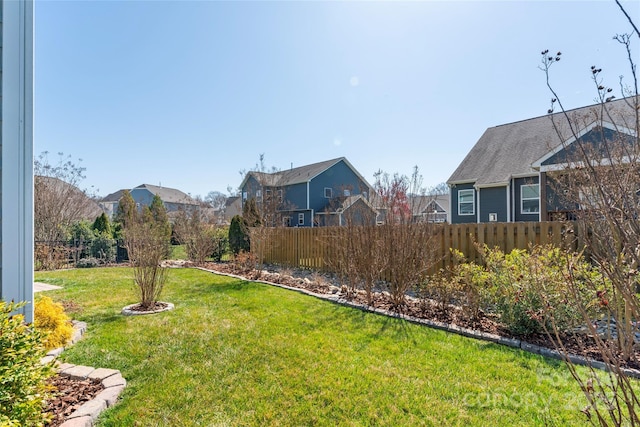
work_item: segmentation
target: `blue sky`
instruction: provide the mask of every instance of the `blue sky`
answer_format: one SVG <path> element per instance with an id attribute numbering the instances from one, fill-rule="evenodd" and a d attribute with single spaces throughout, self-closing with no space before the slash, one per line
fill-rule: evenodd
<path id="1" fill-rule="evenodd" d="M 463 1 L 363 2 L 303 1 L 36 1 L 35 108 L 35 154 L 48 150 L 53 161 L 59 151 L 71 156 L 87 169 L 82 186 L 103 195 L 144 183 L 173 187 L 197 196 L 238 186 L 242 178 L 238 171 L 253 168 L 262 152 L 267 166 L 283 169 L 345 156 L 371 184 L 376 170 L 408 174 L 418 165 L 427 187 L 446 181 L 487 127 L 547 114 L 550 97 L 540 65 L 540 50 L 563 51 L 562 60 L 553 68 L 552 81 L 568 109 L 592 104 L 596 94 L 589 70 L 591 64 L 600 67 L 606 84 L 619 91 L 618 75 L 631 76 L 624 49 L 611 36 L 631 30 L 628 23 L 613 1 Z M 624 1 L 627 11 L 640 25 L 640 1 Z M 633 55 L 640 63 L 640 48 L 636 37 Z"/>

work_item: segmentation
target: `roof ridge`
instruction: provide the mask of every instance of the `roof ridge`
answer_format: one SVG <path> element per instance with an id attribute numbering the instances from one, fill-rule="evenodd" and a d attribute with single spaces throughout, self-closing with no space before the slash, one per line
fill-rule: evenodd
<path id="1" fill-rule="evenodd" d="M 631 96 L 613 100 L 609 102 L 601 103 L 603 102 L 598 102 L 587 106 L 577 107 L 570 109 L 553 113 L 549 113 L 542 115 L 526 119 L 518 120 L 511 122 L 492 126 L 492 128 L 497 128 L 525 122 L 540 119 L 546 117 L 550 117 L 564 114 L 568 114 L 575 111 L 580 110 L 586 110 L 600 105 L 617 103 L 626 99 L 632 98 L 635 96 Z"/>

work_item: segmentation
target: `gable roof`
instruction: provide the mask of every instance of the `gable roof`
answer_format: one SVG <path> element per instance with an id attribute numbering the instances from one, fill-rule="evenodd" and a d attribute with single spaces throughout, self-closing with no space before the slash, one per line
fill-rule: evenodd
<path id="1" fill-rule="evenodd" d="M 435 194 L 431 195 L 410 196 L 409 201 L 413 215 L 420 215 L 426 213 L 433 213 L 433 210 L 428 210 L 434 208 L 440 212 L 448 212 L 450 196 L 449 194 Z"/>
<path id="2" fill-rule="evenodd" d="M 157 195 L 161 198 L 163 202 L 167 203 L 171 203 L 188 204 L 195 205 L 198 203 L 185 193 L 179 190 L 171 188 L 165 187 L 156 186 L 147 184 L 142 184 L 130 190 L 132 191 L 138 189 L 145 189 L 152 193 L 152 194 Z"/>
<path id="3" fill-rule="evenodd" d="M 302 183 L 306 183 L 330 168 L 340 162 L 344 162 L 367 186 L 371 187 L 368 183 L 352 165 L 348 161 L 345 157 L 333 159 L 298 167 L 272 173 L 268 173 L 252 171 L 248 172 L 239 187 L 243 188 L 250 176 L 255 177 L 261 183 L 268 186 L 281 187 Z"/>
<path id="4" fill-rule="evenodd" d="M 122 189 L 117 191 L 106 196 L 99 201 L 103 202 L 119 202 L 123 195 L 123 193 L 128 190 Z"/>
<path id="5" fill-rule="evenodd" d="M 562 112 L 552 114 L 488 128 L 447 181 L 448 185 L 474 182 L 476 187 L 487 187 L 507 184 L 512 177 L 538 174 L 533 164 L 562 143 L 550 119 L 555 119 L 564 141 L 569 139 L 570 133 Z M 634 116 L 631 106 L 634 98 L 624 98 L 606 104 L 612 120 L 617 124 L 629 128 L 635 127 L 630 122 Z M 601 115 L 598 111 L 602 107 L 601 103 L 568 111 L 567 114 L 581 129 L 592 123 Z"/>

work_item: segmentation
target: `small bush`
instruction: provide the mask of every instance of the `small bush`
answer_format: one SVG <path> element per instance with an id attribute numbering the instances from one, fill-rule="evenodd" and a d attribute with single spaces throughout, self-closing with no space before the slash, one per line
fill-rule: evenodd
<path id="1" fill-rule="evenodd" d="M 228 235 L 230 250 L 236 255 L 243 251 L 248 252 L 250 249 L 249 231 L 245 221 L 241 215 L 237 215 L 232 218 L 229 228 Z"/>
<path id="2" fill-rule="evenodd" d="M 479 317 L 481 310 L 487 306 L 489 297 L 487 282 L 489 277 L 488 273 L 483 267 L 472 262 L 465 262 L 465 257 L 460 251 L 451 250 L 454 262 L 447 270 L 441 270 L 417 289 L 418 296 L 423 299 L 431 298 L 437 301 L 440 310 L 444 313 L 448 312 L 452 304 L 460 307 L 468 318 L 475 319 Z"/>
<path id="3" fill-rule="evenodd" d="M 41 331 L 44 337 L 44 345 L 47 350 L 65 346 L 70 341 L 73 331 L 73 327 L 69 318 L 65 312 L 62 305 L 54 302 L 51 298 L 44 296 L 37 300 L 34 309 L 34 323 L 36 328 Z"/>
<path id="4" fill-rule="evenodd" d="M 488 271 L 486 281 L 491 287 L 492 299 L 503 324 L 514 334 L 525 335 L 555 329 L 565 331 L 584 322 L 582 315 L 576 305 L 568 303 L 567 296 L 571 293 L 582 301 L 584 307 L 597 307 L 589 301 L 596 296 L 587 290 L 587 284 L 603 283 L 601 274 L 578 254 L 568 253 L 551 246 L 534 246 L 528 250 L 514 250 L 507 255 L 498 249 L 490 249 L 485 246 L 483 253 Z M 575 278 L 581 278 L 570 290 L 568 277 L 569 273 Z M 598 315 L 595 311 L 591 315 Z"/>
<path id="5" fill-rule="evenodd" d="M 43 413 L 43 408 L 49 392 L 45 381 L 54 374 L 51 365 L 44 365 L 39 362 L 45 354 L 45 352 L 40 331 L 32 325 L 25 324 L 22 315 L 10 315 L 17 309 L 24 305 L 24 303 L 17 304 L 0 301 L 0 426 L 43 426 L 47 418 Z"/>
<path id="6" fill-rule="evenodd" d="M 237 271 L 247 274 L 250 273 L 254 273 L 257 268 L 258 264 L 258 259 L 256 255 L 250 252 L 241 252 L 233 258 L 233 264 Z"/>
<path id="7" fill-rule="evenodd" d="M 110 234 L 102 233 L 98 233 L 97 232 L 90 245 L 91 253 L 91 257 L 97 258 L 105 263 L 113 262 L 115 260 L 116 252 L 116 240 L 112 238 Z"/>
<path id="8" fill-rule="evenodd" d="M 101 261 L 99 259 L 91 257 L 87 257 L 89 258 L 83 258 L 77 261 L 76 266 L 78 268 L 92 268 L 97 267 L 101 265 Z"/>

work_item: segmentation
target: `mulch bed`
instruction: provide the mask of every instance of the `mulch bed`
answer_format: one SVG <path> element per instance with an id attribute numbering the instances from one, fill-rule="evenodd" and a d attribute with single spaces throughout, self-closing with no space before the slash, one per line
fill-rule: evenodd
<path id="1" fill-rule="evenodd" d="M 65 419 L 69 416 L 85 403 L 91 400 L 104 389 L 100 380 L 94 380 L 90 379 L 82 380 L 75 380 L 68 377 L 56 374 L 48 380 L 48 384 L 54 388 L 54 396 L 47 401 L 45 413 L 53 417 L 46 427 L 56 427 L 64 423 Z"/>
<path id="2" fill-rule="evenodd" d="M 352 293 L 346 293 L 334 276 L 300 269 L 280 269 L 274 266 L 265 266 L 265 270 L 261 271 L 253 270 L 241 270 L 231 263 L 221 262 L 217 263 L 205 263 L 204 268 L 244 277 L 250 280 L 261 280 L 307 290 L 319 294 L 339 293 L 341 297 L 356 303 L 368 305 L 366 295 L 363 291 Z M 408 298 L 406 305 L 400 309 L 402 314 L 416 318 L 429 320 L 510 338 L 516 338 L 538 346 L 554 349 L 555 345 L 548 335 L 543 333 L 524 336 L 513 335 L 498 322 L 495 316 L 489 314 L 481 313 L 478 319 L 472 320 L 466 317 L 462 310 L 454 308 L 444 311 L 435 304 L 426 304 L 416 299 Z M 595 360 L 602 361 L 602 355 L 592 337 L 571 333 L 566 333 L 561 335 L 562 342 L 567 350 L 572 354 L 584 356 Z M 370 306 L 375 308 L 398 312 L 384 292 L 375 292 Z M 632 361 L 622 367 L 640 370 L 640 363 Z M 636 352 L 636 360 L 640 360 L 640 352 Z"/>

